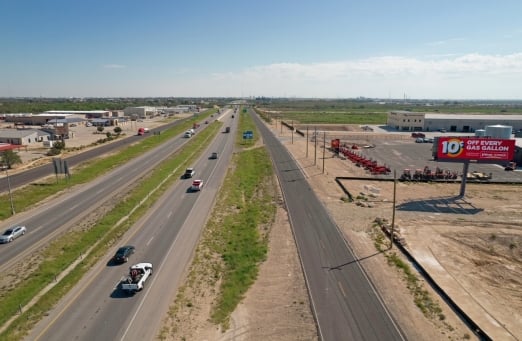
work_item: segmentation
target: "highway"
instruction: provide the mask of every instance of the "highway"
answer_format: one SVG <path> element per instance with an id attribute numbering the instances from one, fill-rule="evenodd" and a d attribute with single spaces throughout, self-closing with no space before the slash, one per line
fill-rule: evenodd
<path id="1" fill-rule="evenodd" d="M 110 152 L 113 153 L 120 149 L 130 145 L 146 138 L 151 138 L 155 133 L 159 133 L 171 127 L 181 124 L 189 118 L 184 118 L 186 119 L 177 120 L 168 124 L 152 129 L 150 134 L 146 137 L 136 135 L 114 141 L 110 143 L 101 145 L 97 147 L 63 159 L 65 161 L 67 161 L 68 167 L 71 168 L 79 164 Z M 19 173 L 9 175 L 9 179 L 11 190 L 31 183 L 38 179 L 53 175 L 54 175 L 54 169 L 52 163 L 49 163 L 44 165 L 32 168 Z M 0 182 L 0 193 L 4 193 L 8 191 L 9 184 L 2 179 Z"/>
<path id="2" fill-rule="evenodd" d="M 19 213 L 1 225 L 3 230 L 10 225 L 21 224 L 27 226 L 27 233 L 12 243 L 0 245 L 0 271 L 7 269 L 17 261 L 46 244 L 55 236 L 78 223 L 97 208 L 111 200 L 115 194 L 126 190 L 141 177 L 148 173 L 156 165 L 183 146 L 189 140 L 180 137 L 167 141 L 167 142 L 117 168 L 87 184 L 81 185 L 67 191 L 63 194 L 48 200 L 29 211 Z M 86 160 L 94 155 L 90 152 L 81 160 Z"/>
<path id="3" fill-rule="evenodd" d="M 298 164 L 279 140 L 263 123 L 257 115 L 252 115 L 270 153 L 281 186 L 290 220 L 296 241 L 315 317 L 318 325 L 319 335 L 322 340 L 403 340 L 404 336 L 389 314 L 375 289 L 338 228 L 306 180 Z"/>
<path id="4" fill-rule="evenodd" d="M 224 114 L 219 116 L 233 131 L 229 134 L 219 134 L 193 166 L 196 171 L 195 178 L 204 180 L 204 186 L 201 192 L 188 192 L 192 179 L 180 180 L 165 193 L 141 220 L 136 223 L 118 245 L 131 244 L 136 246 L 136 253 L 130 257 L 129 264 L 111 266 L 109 260 L 117 246 L 107 256 L 107 263 L 102 262 L 93 268 L 84 278 L 33 330 L 27 340 L 153 340 L 157 334 L 162 320 L 166 315 L 169 305 L 182 281 L 207 218 L 228 168 L 234 145 L 234 132 L 237 125 L 230 115 Z M 154 274 L 145 284 L 144 290 L 130 297 L 119 289 L 119 282 L 128 271 L 128 266 L 140 262 L 151 262 L 154 266 Z M 215 160 L 209 159 L 211 152 L 218 152 L 220 156 Z"/>

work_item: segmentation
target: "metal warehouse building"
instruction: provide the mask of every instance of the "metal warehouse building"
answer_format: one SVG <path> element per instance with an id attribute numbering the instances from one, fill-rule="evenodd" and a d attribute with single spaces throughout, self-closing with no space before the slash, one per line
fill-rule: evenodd
<path id="1" fill-rule="evenodd" d="M 447 114 L 429 113 L 402 111 L 393 111 L 388 113 L 387 125 L 399 131 L 441 131 L 471 133 L 479 129 L 483 129 L 487 126 L 494 125 L 500 125 L 511 126 L 515 132 L 522 129 L 522 115 L 493 115 L 471 114 Z"/>

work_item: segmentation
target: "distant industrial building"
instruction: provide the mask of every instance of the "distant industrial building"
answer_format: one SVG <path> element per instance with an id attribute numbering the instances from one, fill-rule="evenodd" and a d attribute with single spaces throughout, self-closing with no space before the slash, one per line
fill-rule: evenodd
<path id="1" fill-rule="evenodd" d="M 138 107 L 126 107 L 123 111 L 125 116 L 129 117 L 132 119 L 144 119 L 153 117 L 157 115 L 158 111 L 156 107 L 142 106 Z"/>
<path id="2" fill-rule="evenodd" d="M 514 132 L 522 130 L 522 115 L 493 115 L 471 114 L 448 114 L 428 113 L 404 111 L 393 111 L 388 113 L 387 122 L 388 126 L 399 131 L 440 131 L 455 132 L 472 133 L 478 130 L 483 129 L 487 126 L 496 125 L 512 126 Z"/>
<path id="3" fill-rule="evenodd" d="M 48 141 L 51 140 L 51 134 L 44 132 L 40 130 L 32 129 L 0 129 L 0 144 L 21 145 L 28 145 L 39 144 L 44 141 Z"/>

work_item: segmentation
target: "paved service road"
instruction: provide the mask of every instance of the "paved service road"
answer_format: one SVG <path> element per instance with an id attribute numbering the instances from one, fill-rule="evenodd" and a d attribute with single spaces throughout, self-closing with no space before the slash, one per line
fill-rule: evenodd
<path id="1" fill-rule="evenodd" d="M 267 127 L 261 121 L 257 115 L 253 115 L 265 143 L 271 154 L 282 189 L 305 275 L 321 340 L 404 340 L 403 336 L 384 306 L 378 295 L 347 244 L 343 236 L 307 182 L 297 163 L 286 149 Z"/>
<path id="2" fill-rule="evenodd" d="M 103 262 L 95 266 L 84 278 L 34 329 L 26 340 L 153 340 L 157 336 L 161 323 L 176 292 L 191 259 L 203 227 L 225 175 L 232 152 L 235 134 L 219 134 L 194 166 L 196 173 L 195 177 L 205 182 L 202 191 L 193 193 L 188 191 L 193 179 L 180 180 L 164 194 L 143 218 L 135 224 L 120 244 L 130 244 L 136 246 L 136 251 L 127 264 L 112 266 Z M 152 262 L 154 267 L 153 275 L 145 284 L 145 289 L 132 296 L 125 295 L 119 287 L 120 280 L 128 271 L 128 266 L 139 262 Z M 217 160 L 209 158 L 211 152 L 218 152 L 220 156 Z M 107 255 L 107 262 L 117 247 Z M 227 122 L 235 130 L 235 124 Z M 226 123 L 227 117 L 220 116 Z"/>

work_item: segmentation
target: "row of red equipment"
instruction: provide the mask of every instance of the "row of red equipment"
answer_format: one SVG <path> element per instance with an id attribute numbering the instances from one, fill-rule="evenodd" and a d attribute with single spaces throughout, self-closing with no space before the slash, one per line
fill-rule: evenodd
<path id="1" fill-rule="evenodd" d="M 339 146 L 339 153 L 343 155 L 348 159 L 354 163 L 359 167 L 361 167 L 369 171 L 373 175 L 382 175 L 382 174 L 386 175 L 391 173 L 391 169 L 386 165 L 380 165 L 376 160 L 368 159 L 362 155 L 353 150 L 357 150 L 357 146 L 352 146 L 351 149 L 345 146 Z"/>

